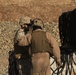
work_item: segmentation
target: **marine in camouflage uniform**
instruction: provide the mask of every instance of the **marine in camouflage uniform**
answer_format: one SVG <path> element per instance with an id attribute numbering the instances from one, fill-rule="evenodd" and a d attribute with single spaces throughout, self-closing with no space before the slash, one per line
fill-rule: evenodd
<path id="1" fill-rule="evenodd" d="M 31 59 L 30 55 L 29 51 L 30 53 L 29 44 L 30 44 L 29 39 L 30 36 L 29 35 L 30 33 L 29 32 L 30 20 L 32 20 L 28 17 L 27 16 L 20 18 L 19 24 L 21 27 L 17 32 L 14 39 L 14 45 L 15 53 L 17 54 L 15 54 L 17 66 L 18 72 L 19 70 L 19 75 L 30 75 L 31 73 Z"/>
<path id="2" fill-rule="evenodd" d="M 55 39 L 51 34 L 52 33 L 46 32 L 43 30 L 44 26 L 43 21 L 41 19 L 37 18 L 35 19 L 34 20 L 33 31 L 30 39 L 31 43 L 31 47 L 32 57 L 31 56 L 32 60 L 32 74 L 30 75 L 51 75 L 50 68 L 50 54 L 53 54 L 55 57 L 58 65 L 62 64 L 61 63 L 61 60 L 60 56 L 61 58 L 60 51 L 58 44 Z"/>

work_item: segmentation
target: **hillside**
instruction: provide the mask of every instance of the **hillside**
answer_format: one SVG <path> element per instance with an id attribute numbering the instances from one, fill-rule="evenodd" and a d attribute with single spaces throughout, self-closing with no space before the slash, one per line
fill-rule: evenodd
<path id="1" fill-rule="evenodd" d="M 75 9 L 76 7 L 76 0 L 61 0 L 63 1 L 59 0 L 51 0 L 53 1 L 49 0 L 9 0 L 11 1 L 7 0 L 1 0 L 0 3 L 0 21 L 18 21 L 20 17 L 25 16 L 26 16 L 26 15 L 31 17 L 32 18 L 36 18 L 37 17 L 41 18 L 44 22 L 48 22 L 46 21 L 51 22 L 58 22 L 58 18 L 62 13 L 63 12 L 64 12 Z"/>

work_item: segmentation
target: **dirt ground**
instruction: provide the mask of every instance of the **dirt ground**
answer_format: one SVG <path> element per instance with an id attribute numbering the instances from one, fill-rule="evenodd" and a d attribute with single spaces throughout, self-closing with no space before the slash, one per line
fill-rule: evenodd
<path id="1" fill-rule="evenodd" d="M 3 0 L 3 3 L 1 0 L 0 3 L 1 1 L 0 6 L 0 21 L 18 21 L 20 17 L 25 16 L 26 16 L 26 15 L 31 17 L 33 19 L 34 18 L 38 18 L 36 17 L 41 18 L 44 22 L 48 22 L 46 21 L 51 22 L 58 22 L 58 19 L 59 17 L 63 12 L 70 11 L 76 8 L 76 4 L 75 0 L 62 0 L 62 2 L 59 0 L 52 0 L 54 1 L 47 0 L 43 1 L 45 0 L 18 0 L 18 2 L 15 0 L 10 0 L 10 3 L 9 0 Z"/>

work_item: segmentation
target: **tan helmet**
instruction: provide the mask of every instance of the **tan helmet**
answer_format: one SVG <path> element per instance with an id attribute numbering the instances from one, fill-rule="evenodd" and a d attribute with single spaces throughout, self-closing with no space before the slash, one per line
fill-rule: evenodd
<path id="1" fill-rule="evenodd" d="M 21 17 L 19 23 L 20 25 L 25 24 L 23 23 L 29 24 L 31 20 L 31 18 L 27 16 L 23 17 Z"/>
<path id="2" fill-rule="evenodd" d="M 44 28 L 44 24 L 42 20 L 38 18 L 35 18 L 33 23 L 35 26 L 39 26 L 43 29 Z"/>

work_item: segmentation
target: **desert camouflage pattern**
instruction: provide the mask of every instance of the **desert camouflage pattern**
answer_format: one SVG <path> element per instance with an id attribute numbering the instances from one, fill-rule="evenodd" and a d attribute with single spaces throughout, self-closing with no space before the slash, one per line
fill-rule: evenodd
<path id="1" fill-rule="evenodd" d="M 44 53 L 40 53 L 32 54 L 32 67 L 33 65 L 32 70 L 32 74 L 30 75 L 51 75 L 50 68 L 50 62 L 49 57 L 49 53 L 45 52 Z"/>
<path id="2" fill-rule="evenodd" d="M 29 45 L 29 34 L 26 34 L 25 36 L 25 31 L 24 33 L 23 29 L 19 29 L 16 34 L 15 37 L 15 43 L 18 43 L 19 46 L 25 46 Z"/>
<path id="3" fill-rule="evenodd" d="M 24 28 L 21 27 L 20 30 L 19 28 L 15 35 L 14 40 L 14 47 L 16 55 L 15 53 L 16 60 L 17 68 L 17 69 L 19 73 L 19 75 L 30 75 L 31 73 L 31 60 L 29 52 L 29 33 L 25 34 Z M 24 26 L 25 23 L 28 24 L 30 23 L 30 18 L 26 16 L 27 17 L 24 17 L 20 18 L 19 24 L 20 26 Z"/>
<path id="4" fill-rule="evenodd" d="M 42 20 L 38 18 L 36 18 L 35 17 L 34 22 L 33 24 L 36 26 L 40 26 L 43 30 L 44 27 L 44 24 Z"/>
<path id="5" fill-rule="evenodd" d="M 31 18 L 27 16 L 23 17 L 21 17 L 19 23 L 19 25 L 23 25 L 24 23 L 29 24 L 31 20 Z"/>

